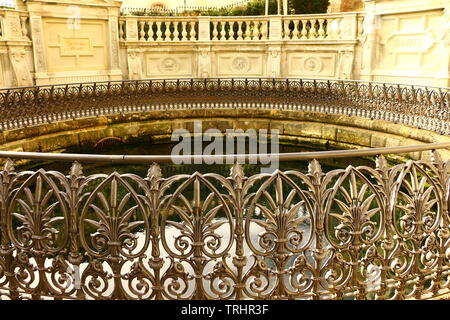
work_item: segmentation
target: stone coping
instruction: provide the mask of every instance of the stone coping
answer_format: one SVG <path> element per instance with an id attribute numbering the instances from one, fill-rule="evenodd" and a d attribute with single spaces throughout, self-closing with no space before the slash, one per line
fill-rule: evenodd
<path id="1" fill-rule="evenodd" d="M 280 143 L 303 145 L 315 145 L 337 149 L 377 148 L 446 142 L 450 142 L 450 137 L 400 124 L 351 116 L 302 111 L 278 110 L 244 109 L 202 109 L 180 110 L 163 110 L 84 118 L 75 120 L 63 121 L 0 132 L 0 150 L 7 151 L 34 152 L 63 152 L 70 147 L 81 150 L 92 147 L 100 140 L 107 137 L 117 137 L 126 142 L 135 139 L 148 139 L 155 143 L 164 140 L 169 140 L 173 131 L 182 128 L 192 132 L 194 120 L 203 120 L 203 130 L 216 128 L 224 132 L 228 129 L 280 129 Z M 413 159 L 427 159 L 429 153 L 418 152 L 407 155 Z M 444 158 L 450 158 L 450 151 L 441 151 Z"/>

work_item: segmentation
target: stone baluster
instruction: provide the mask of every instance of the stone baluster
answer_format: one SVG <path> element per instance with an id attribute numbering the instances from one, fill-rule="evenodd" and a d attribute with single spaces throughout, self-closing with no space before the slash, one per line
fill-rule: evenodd
<path id="1" fill-rule="evenodd" d="M 119 37 L 120 41 L 125 41 L 124 35 L 125 35 L 124 29 L 124 25 L 125 25 L 124 21 L 119 21 Z"/>
<path id="2" fill-rule="evenodd" d="M 162 30 L 161 28 L 162 24 L 159 20 L 157 23 L 156 21 L 156 29 L 157 27 L 156 34 L 156 41 L 162 41 Z"/>
<path id="3" fill-rule="evenodd" d="M 284 37 L 282 37 L 286 40 L 290 40 L 291 38 L 291 34 L 289 26 L 291 21 L 289 20 L 285 20 L 284 23 Z"/>
<path id="4" fill-rule="evenodd" d="M 230 22 L 222 21 L 224 22 L 220 22 L 221 30 L 219 34 L 220 34 L 220 40 L 224 41 L 228 39 L 229 31 L 226 30 L 227 26 L 231 25 L 228 23 Z"/>
<path id="5" fill-rule="evenodd" d="M 258 40 L 260 39 L 261 31 L 260 33 L 262 26 L 262 22 L 258 21 L 255 21 L 253 25 L 253 29 L 251 35 L 252 36 L 252 40 Z"/>
<path id="6" fill-rule="evenodd" d="M 196 27 L 196 23 L 194 22 L 190 22 L 191 29 L 190 30 L 190 39 L 191 41 L 195 41 L 197 40 L 196 36 L 197 37 Z M 209 24 L 208 22 L 208 26 L 209 28 Z"/>
<path id="7" fill-rule="evenodd" d="M 294 29 L 292 31 L 292 39 L 294 40 L 298 40 L 299 38 L 300 33 L 299 29 L 298 29 L 300 25 L 300 21 L 294 20 L 293 19 Z"/>
<path id="8" fill-rule="evenodd" d="M 268 25 L 267 21 L 263 21 L 261 25 L 261 40 L 267 40 L 268 38 Z"/>
<path id="9" fill-rule="evenodd" d="M 21 21 L 22 35 L 24 39 L 29 40 L 31 39 L 28 36 L 28 30 L 27 25 L 28 17 L 21 17 Z"/>
<path id="10" fill-rule="evenodd" d="M 181 23 L 182 27 L 182 31 L 181 36 L 182 36 L 181 40 L 183 41 L 187 41 L 188 39 L 187 22 L 183 22 Z"/>
<path id="11" fill-rule="evenodd" d="M 335 30 L 334 32 L 335 26 L 335 20 L 331 18 L 329 18 L 328 20 L 327 18 L 327 22 L 326 37 L 328 39 L 335 39 Z"/>
<path id="12" fill-rule="evenodd" d="M 234 23 L 233 21 L 228 23 L 229 27 L 228 36 L 227 40 L 229 41 L 234 40 L 234 31 L 235 21 Z"/>
<path id="13" fill-rule="evenodd" d="M 319 25 L 318 35 L 318 39 L 325 39 L 326 37 L 326 33 L 324 27 L 324 25 L 325 19 L 318 19 Z"/>
<path id="14" fill-rule="evenodd" d="M 244 24 L 246 25 L 245 36 L 245 40 L 252 40 L 252 35 L 251 26 L 252 22 L 250 21 L 248 21 Z"/>
<path id="15" fill-rule="evenodd" d="M 300 20 L 301 24 L 301 33 L 300 31 L 301 36 L 300 38 L 301 40 L 305 40 L 308 39 L 307 34 L 308 33 L 307 28 L 307 20 Z"/>
<path id="16" fill-rule="evenodd" d="M 182 30 L 181 35 L 184 30 L 185 27 L 186 26 L 179 22 L 173 22 L 174 31 L 173 32 L 173 41 L 180 41 L 180 33 L 179 28 L 180 24 L 182 26 Z"/>
<path id="17" fill-rule="evenodd" d="M 238 21 L 237 24 L 238 28 L 237 33 L 237 40 L 243 40 L 243 28 L 242 30 L 243 26 L 243 21 Z"/>
<path id="18" fill-rule="evenodd" d="M 139 26 L 140 30 L 139 35 L 139 40 L 142 41 L 146 41 L 145 35 L 146 37 L 145 26 L 145 21 L 139 21 Z"/>
<path id="19" fill-rule="evenodd" d="M 317 20 L 315 19 L 311 19 L 309 20 L 311 25 L 311 26 L 309 34 L 309 38 L 311 39 L 315 39 L 317 36 L 317 30 L 315 25 Z"/>
<path id="20" fill-rule="evenodd" d="M 218 40 L 219 32 L 219 23 L 217 21 L 213 21 L 215 22 L 212 22 L 213 26 L 213 30 L 212 35 L 213 35 L 212 40 Z"/>
<path id="21" fill-rule="evenodd" d="M 165 22 L 166 27 L 165 32 L 165 36 L 164 40 L 167 41 L 172 41 L 173 39 L 173 33 L 170 28 L 172 24 L 169 20 L 168 22 Z"/>

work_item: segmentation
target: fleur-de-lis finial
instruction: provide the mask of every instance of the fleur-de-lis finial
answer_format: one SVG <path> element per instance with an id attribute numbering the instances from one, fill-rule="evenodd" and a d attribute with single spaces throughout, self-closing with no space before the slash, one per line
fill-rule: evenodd
<path id="1" fill-rule="evenodd" d="M 323 174 L 323 172 L 320 163 L 315 159 L 311 160 L 308 167 L 308 175 L 312 177 L 315 181 L 318 184 Z"/>
<path id="2" fill-rule="evenodd" d="M 384 155 L 378 155 L 375 162 L 376 164 L 376 170 L 380 172 L 387 172 L 389 168 L 388 165 L 388 163 Z"/>
<path id="3" fill-rule="evenodd" d="M 442 164 L 443 163 L 442 158 L 440 154 L 437 150 L 433 150 L 431 153 L 431 161 L 433 165 L 438 166 Z"/>
<path id="4" fill-rule="evenodd" d="M 149 169 L 148 171 L 147 178 L 151 185 L 152 190 L 157 190 L 159 181 L 162 179 L 162 173 L 161 168 L 157 163 L 153 163 Z"/>
<path id="5" fill-rule="evenodd" d="M 75 161 L 72 165 L 70 171 L 70 176 L 77 177 L 81 177 L 83 174 L 83 169 L 81 164 L 77 161 Z"/>
<path id="6" fill-rule="evenodd" d="M 245 175 L 242 166 L 237 162 L 232 166 L 230 174 L 233 179 L 235 180 L 239 179 L 243 179 Z"/>
<path id="7" fill-rule="evenodd" d="M 230 176 L 235 183 L 235 187 L 238 188 L 242 188 L 242 182 L 245 177 L 245 174 L 243 169 L 241 165 L 237 162 L 235 162 L 235 163 L 231 169 L 230 172 Z"/>
<path id="8" fill-rule="evenodd" d="M 15 166 L 14 161 L 9 158 L 8 158 L 5 163 L 4 166 L 3 170 L 8 173 L 14 173 L 15 171 Z"/>

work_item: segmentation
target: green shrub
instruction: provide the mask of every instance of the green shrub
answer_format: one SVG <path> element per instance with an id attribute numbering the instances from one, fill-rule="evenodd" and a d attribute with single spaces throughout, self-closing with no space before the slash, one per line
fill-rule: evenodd
<path id="1" fill-rule="evenodd" d="M 307 14 L 326 13 L 329 5 L 329 0 L 289 0 L 289 8 L 296 14 Z"/>
<path id="2" fill-rule="evenodd" d="M 199 10 L 194 10 L 180 13 L 179 15 L 186 16 L 250 16 L 265 15 L 265 0 L 252 0 L 243 5 L 238 6 L 231 8 L 223 8 Z M 329 0 L 289 0 L 289 13 L 302 14 L 326 13 L 329 4 Z M 141 10 L 137 9 L 138 10 L 131 10 L 129 14 L 143 16 L 165 15 L 170 16 L 177 15 L 171 11 L 164 12 L 162 11 L 154 11 L 150 9 Z M 269 14 L 277 14 L 277 0 L 269 0 Z"/>

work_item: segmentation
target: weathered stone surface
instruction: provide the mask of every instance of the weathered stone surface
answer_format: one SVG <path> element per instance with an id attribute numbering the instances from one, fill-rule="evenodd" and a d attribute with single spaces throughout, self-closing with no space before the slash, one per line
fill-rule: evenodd
<path id="1" fill-rule="evenodd" d="M 346 129 L 342 128 L 338 128 L 336 134 L 336 140 L 339 141 L 344 141 L 347 143 L 366 147 L 370 147 L 371 145 L 371 137 L 372 135 L 370 131 L 367 131 L 358 129 L 350 128 Z"/>
<path id="2" fill-rule="evenodd" d="M 270 121 L 270 126 L 269 124 L 270 130 L 279 130 L 280 135 L 281 134 L 284 134 L 284 122 L 282 121 Z"/>
<path id="3" fill-rule="evenodd" d="M 268 130 L 270 121 L 264 120 L 248 119 L 250 120 L 236 120 L 234 129 L 240 129 L 244 130 L 251 129 L 259 130 L 263 129 L 264 130 Z"/>
<path id="4" fill-rule="evenodd" d="M 401 138 L 397 138 L 387 137 L 385 147 L 389 148 L 392 147 L 396 147 L 401 145 Z"/>
<path id="5" fill-rule="evenodd" d="M 337 130 L 335 126 L 331 125 L 326 125 L 322 126 L 322 131 L 321 135 L 323 139 L 330 140 L 336 140 L 337 138 Z"/>
<path id="6" fill-rule="evenodd" d="M 372 134 L 371 139 L 371 143 L 370 147 L 375 148 L 382 148 L 386 146 L 386 139 L 387 139 L 386 135 L 380 134 Z"/>
<path id="7" fill-rule="evenodd" d="M 84 130 L 77 133 L 77 134 L 79 138 L 79 146 L 81 149 L 88 148 L 92 148 L 97 142 L 103 138 L 109 137 L 111 135 L 107 134 L 106 128 L 102 127 L 98 127 L 90 130 Z"/>
<path id="8" fill-rule="evenodd" d="M 302 145 L 314 143 L 323 146 L 328 145 L 335 148 L 395 147 L 395 146 L 437 142 L 450 142 L 450 137 L 437 134 L 429 131 L 412 128 L 408 126 L 390 123 L 383 121 L 329 114 L 310 112 L 244 109 L 209 109 L 205 110 L 194 110 L 154 111 L 142 113 L 134 113 L 104 117 L 95 117 L 76 120 L 63 121 L 50 125 L 32 126 L 20 130 L 4 131 L 1 136 L 7 142 L 0 145 L 1 150 L 48 151 L 60 150 L 71 147 L 90 148 L 96 144 L 100 139 L 107 137 L 118 137 L 125 140 L 132 139 L 148 139 L 155 141 L 169 138 L 174 130 L 182 128 L 193 132 L 193 125 L 196 120 L 202 121 L 202 126 L 204 131 L 211 128 L 216 128 L 224 132 L 228 129 L 278 129 L 283 138 Z"/>

